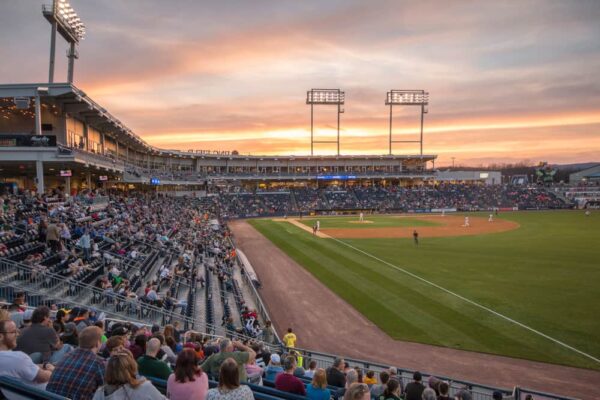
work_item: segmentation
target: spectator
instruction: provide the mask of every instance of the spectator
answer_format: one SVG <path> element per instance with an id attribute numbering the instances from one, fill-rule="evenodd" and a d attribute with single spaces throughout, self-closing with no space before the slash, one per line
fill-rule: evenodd
<path id="1" fill-rule="evenodd" d="M 250 388 L 246 385 L 240 385 L 240 378 L 238 362 L 232 358 L 227 358 L 220 364 L 219 383 L 217 388 L 210 389 L 207 394 L 206 400 L 253 400 L 254 397 Z"/>
<path id="2" fill-rule="evenodd" d="M 343 372 L 345 364 L 344 358 L 336 358 L 334 361 L 332 366 L 327 369 L 327 381 L 329 386 L 335 386 L 341 388 L 345 386 L 346 380 L 345 376 Z"/>
<path id="3" fill-rule="evenodd" d="M 101 341 L 102 331 L 97 327 L 94 326 L 83 329 L 79 336 L 79 347 L 67 355 L 56 367 L 45 390 L 74 400 L 87 399 L 91 398 L 98 387 L 104 383 L 104 362 L 96 355 L 101 346 Z"/>
<path id="4" fill-rule="evenodd" d="M 462 389 L 455 395 L 455 399 L 460 400 L 472 400 L 472 396 L 470 392 L 466 389 Z"/>
<path id="5" fill-rule="evenodd" d="M 435 390 L 429 387 L 427 388 L 425 388 L 422 394 L 422 400 L 437 400 L 437 396 Z"/>
<path id="6" fill-rule="evenodd" d="M 405 400 L 421 400 L 423 392 L 425 388 L 421 382 L 422 378 L 420 371 L 416 371 L 413 375 L 413 382 L 408 383 L 405 390 Z"/>
<path id="7" fill-rule="evenodd" d="M 156 338 L 151 338 L 147 343 L 146 350 L 146 354 L 137 359 L 139 373 L 142 375 L 167 380 L 172 372 L 172 371 L 168 364 L 158 359 L 157 360 L 157 355 L 160 350 L 160 341 Z"/>
<path id="8" fill-rule="evenodd" d="M 190 399 L 205 400 L 208 389 L 208 377 L 197 364 L 198 360 L 195 352 L 191 349 L 184 349 L 177 357 L 177 359 L 174 373 L 169 376 L 167 383 L 167 397 L 171 400 L 185 400 Z"/>
<path id="9" fill-rule="evenodd" d="M 40 363 L 47 361 L 55 365 L 65 357 L 73 348 L 69 345 L 65 345 L 61 342 L 57 333 L 52 327 L 52 323 L 50 319 L 50 311 L 48 307 L 44 306 L 40 306 L 33 311 L 31 318 L 31 326 L 23 330 L 17 341 L 17 350 L 22 351 L 30 356 L 35 363 Z"/>
<path id="10" fill-rule="evenodd" d="M 503 396 L 502 392 L 498 391 L 494 391 L 492 395 L 492 399 L 495 400 L 503 400 Z"/>
<path id="11" fill-rule="evenodd" d="M 146 348 L 148 337 L 144 334 L 140 334 L 135 336 L 134 342 L 129 348 L 133 356 L 136 360 L 140 357 L 146 353 Z"/>
<path id="12" fill-rule="evenodd" d="M 271 354 L 269 365 L 265 368 L 265 380 L 270 382 L 274 382 L 278 374 L 283 373 L 283 368 L 281 367 L 281 363 L 280 356 L 275 353 Z"/>
<path id="13" fill-rule="evenodd" d="M 358 382 L 358 374 L 356 370 L 352 369 L 350 369 L 346 374 L 346 382 L 345 387 L 340 389 L 334 394 L 334 398 L 341 399 L 343 398 L 346 392 L 351 385 Z"/>
<path id="14" fill-rule="evenodd" d="M 0 320 L 0 376 L 6 376 L 18 379 L 22 382 L 36 386 L 43 389 L 48 381 L 54 368 L 51 364 L 46 364 L 40 367 L 35 364 L 28 355 L 20 351 L 11 351 L 16 347 L 17 337 L 19 333 L 15 323 L 11 320 Z M 10 400 L 18 398 L 7 393 L 4 395 Z"/>
<path id="15" fill-rule="evenodd" d="M 400 400 L 400 396 L 401 392 L 400 386 L 397 380 L 394 380 L 390 379 L 387 383 L 384 392 L 380 395 L 378 399 L 381 400 Z"/>
<path id="16" fill-rule="evenodd" d="M 439 391 L 440 393 L 438 397 L 438 400 L 453 400 L 453 399 L 449 394 L 449 390 L 450 386 L 448 382 L 446 381 L 442 381 L 439 385 Z"/>
<path id="17" fill-rule="evenodd" d="M 144 377 L 138 378 L 138 374 L 137 365 L 130 352 L 114 353 L 108 360 L 106 370 L 105 385 L 97 389 L 92 400 L 131 400 L 135 399 L 162 400 L 166 398 Z"/>
<path id="18" fill-rule="evenodd" d="M 373 398 L 378 399 L 383 393 L 387 386 L 388 381 L 390 376 L 388 372 L 387 371 L 384 371 L 380 372 L 379 377 L 380 384 L 376 384 L 371 387 L 371 394 Z"/>
<path id="19" fill-rule="evenodd" d="M 215 377 L 220 373 L 220 367 L 222 362 L 230 358 L 234 359 L 238 365 L 239 381 L 242 382 L 248 381 L 244 364 L 252 363 L 255 359 L 256 354 L 252 349 L 238 341 L 232 341 L 228 339 L 222 339 L 219 344 L 220 352 L 215 354 L 213 354 L 206 359 L 201 366 L 202 370 Z M 234 349 L 240 350 L 234 353 Z"/>
<path id="20" fill-rule="evenodd" d="M 326 373 L 324 369 L 320 368 L 315 371 L 313 375 L 311 384 L 307 385 L 306 391 L 306 395 L 309 400 L 329 400 L 331 396 L 331 392 L 327 387 Z"/>
<path id="21" fill-rule="evenodd" d="M 370 370 L 368 370 L 364 378 L 363 382 L 371 387 L 376 384 L 377 384 L 377 380 L 375 377 L 375 372 Z"/>
<path id="22" fill-rule="evenodd" d="M 270 320 L 265 321 L 265 326 L 262 333 L 262 339 L 264 343 L 269 344 L 274 344 L 275 342 L 275 333 L 273 329 L 272 324 Z"/>
<path id="23" fill-rule="evenodd" d="M 58 252 L 60 248 L 60 232 L 57 224 L 53 220 L 48 226 L 46 233 L 46 240 L 53 252 Z"/>
<path id="24" fill-rule="evenodd" d="M 63 344 L 67 344 L 73 346 L 78 346 L 78 334 L 75 323 L 71 322 L 70 322 L 64 325 L 64 331 L 60 336 L 60 338 L 63 343 Z"/>
<path id="25" fill-rule="evenodd" d="M 275 388 L 282 391 L 297 394 L 304 396 L 306 395 L 305 387 L 302 381 L 293 374 L 296 368 L 296 358 L 291 355 L 285 358 L 283 365 L 284 372 L 278 375 L 275 380 Z"/>
<path id="26" fill-rule="evenodd" d="M 289 348 L 294 348 L 296 344 L 297 338 L 295 334 L 293 333 L 292 328 L 288 328 L 287 332 L 282 339 L 285 346 Z"/>
<path id="27" fill-rule="evenodd" d="M 370 392 L 368 386 L 365 384 L 356 382 L 351 384 L 345 392 L 343 400 L 370 400 Z"/>
<path id="28" fill-rule="evenodd" d="M 316 371 L 317 363 L 315 360 L 311 360 L 309 364 L 309 369 L 305 371 L 304 376 L 305 377 L 310 378 L 312 379 Z"/>

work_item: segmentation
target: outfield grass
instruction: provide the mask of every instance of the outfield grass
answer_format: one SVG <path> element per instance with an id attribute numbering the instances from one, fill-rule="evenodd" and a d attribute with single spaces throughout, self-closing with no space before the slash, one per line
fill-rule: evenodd
<path id="1" fill-rule="evenodd" d="M 364 215 L 364 220 L 371 222 L 363 223 L 358 223 L 358 216 L 327 217 L 323 218 L 314 217 L 299 219 L 298 221 L 307 226 L 312 228 L 316 221 L 320 221 L 320 229 L 346 228 L 355 229 L 371 228 L 405 227 L 439 226 L 441 224 L 430 221 L 421 220 L 414 218 L 396 217 L 376 215 Z"/>
<path id="2" fill-rule="evenodd" d="M 422 238 L 417 248 L 410 239 L 344 239 L 347 243 L 518 321 L 595 357 L 600 359 L 600 287 L 600 212 L 587 217 L 581 212 L 521 212 L 500 214 L 500 218 L 517 221 L 522 227 L 509 232 L 472 236 L 437 238 Z M 553 342 L 343 245 L 332 239 L 317 238 L 289 223 L 263 219 L 250 221 L 252 225 L 321 281 L 391 336 L 397 339 L 595 369 L 600 369 L 599 364 Z"/>

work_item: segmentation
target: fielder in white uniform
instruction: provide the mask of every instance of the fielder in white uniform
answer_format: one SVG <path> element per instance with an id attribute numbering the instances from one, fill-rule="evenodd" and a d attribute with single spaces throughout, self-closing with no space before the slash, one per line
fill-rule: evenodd
<path id="1" fill-rule="evenodd" d="M 469 217 L 467 216 L 465 216 L 464 222 L 464 226 L 467 227 L 471 226 L 470 225 L 469 221 Z"/>
<path id="2" fill-rule="evenodd" d="M 359 217 L 359 222 L 363 222 L 364 221 L 364 217 L 363 212 L 360 212 Z"/>
<path id="3" fill-rule="evenodd" d="M 493 214 L 491 214 L 493 213 L 489 214 L 488 222 L 493 222 Z"/>
<path id="4" fill-rule="evenodd" d="M 317 231 L 320 231 L 320 222 L 318 219 L 316 223 L 317 229 Z"/>

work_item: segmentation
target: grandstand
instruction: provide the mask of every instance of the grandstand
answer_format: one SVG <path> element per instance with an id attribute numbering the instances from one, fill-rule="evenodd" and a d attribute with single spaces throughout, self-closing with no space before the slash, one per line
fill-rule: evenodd
<path id="1" fill-rule="evenodd" d="M 351 214 L 441 213 L 504 210 L 570 209 L 576 204 L 594 208 L 600 200 L 597 189 L 569 189 L 565 195 L 547 187 L 503 184 L 500 172 L 440 172 L 435 169 L 436 154 L 303 156 L 275 156 L 243 155 L 233 151 L 185 151 L 153 147 L 73 83 L 42 83 L 0 84 L 0 280 L 0 299 L 3 305 L 2 324 L 16 329 L 2 332 L 0 356 L 12 353 L 7 334 L 28 333 L 34 315 L 51 310 L 47 328 L 53 327 L 62 347 L 73 333 L 71 323 L 80 332 L 101 321 L 103 335 L 111 337 L 125 336 L 129 353 L 148 352 L 147 340 L 163 338 L 161 359 L 172 368 L 188 346 L 202 362 L 210 358 L 209 353 L 225 352 L 225 338 L 240 340 L 239 353 L 252 353 L 266 365 L 271 354 L 295 356 L 298 367 L 307 368 L 313 360 L 318 368 L 331 368 L 342 355 L 289 346 L 282 341 L 285 327 L 278 323 L 270 329 L 269 306 L 260 295 L 261 282 L 248 257 L 237 249 L 228 221 L 245 218 Z M 509 385 L 498 387 L 462 377 L 440 376 L 434 366 L 422 376 L 439 392 L 439 381 L 447 381 L 450 396 L 466 399 L 525 399 L 527 395 L 548 399 L 571 399 L 565 396 Z M 47 382 L 13 378 L 19 374 L 0 373 L 0 389 L 7 398 L 62 399 L 70 398 L 39 387 Z M 407 365 L 389 366 L 378 360 L 345 358 L 351 367 L 366 373 L 399 370 L 397 379 L 405 388 L 416 375 Z M 281 390 L 261 373 L 256 381 L 242 382 L 252 390 L 253 397 L 260 400 L 299 400 L 308 398 Z M 168 393 L 168 380 L 147 375 L 148 379 L 161 394 Z M 107 343 L 96 350 L 105 361 L 112 359 Z M 46 353 L 35 371 L 47 371 Z M 217 387 L 219 375 L 211 374 L 208 386 Z M 300 374 L 301 384 L 310 385 L 310 378 Z M 32 363 L 39 351 L 26 352 Z M 344 388 L 327 385 L 332 394 Z M 85 350 L 76 343 L 69 351 Z M 27 347 L 18 342 L 16 351 Z M 61 367 L 62 357 L 54 367 Z"/>

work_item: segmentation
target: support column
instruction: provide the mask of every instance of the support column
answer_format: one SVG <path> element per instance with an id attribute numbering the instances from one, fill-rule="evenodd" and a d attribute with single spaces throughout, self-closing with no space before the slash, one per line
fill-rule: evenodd
<path id="1" fill-rule="evenodd" d="M 74 60 L 79 57 L 78 56 L 74 41 L 73 43 L 71 41 L 68 56 L 69 60 L 68 65 L 68 83 L 73 83 L 74 67 Z"/>
<path id="2" fill-rule="evenodd" d="M 84 146 L 83 150 L 88 151 L 90 151 L 89 147 L 89 143 L 88 128 L 87 122 L 86 121 L 83 125 Z"/>
<path id="3" fill-rule="evenodd" d="M 66 177 L 65 180 L 65 193 L 69 195 L 70 197 L 71 193 L 71 177 Z"/>
<path id="4" fill-rule="evenodd" d="M 39 93 L 37 93 L 35 97 L 35 134 L 38 135 L 42 135 L 41 124 L 41 118 L 42 120 L 41 111 L 41 99 Z"/>
<path id="5" fill-rule="evenodd" d="M 54 79 L 54 73 L 55 55 L 56 39 L 57 23 L 55 20 L 52 24 L 50 53 L 49 72 L 49 76 L 48 81 L 49 83 L 53 83 Z"/>
<path id="6" fill-rule="evenodd" d="M 91 189 L 91 172 L 89 171 L 87 172 L 86 173 L 86 182 L 88 189 Z"/>
<path id="7" fill-rule="evenodd" d="M 41 195 L 44 194 L 45 190 L 44 181 L 44 174 L 43 163 L 41 160 L 37 160 L 36 163 L 36 178 L 37 194 Z"/>

